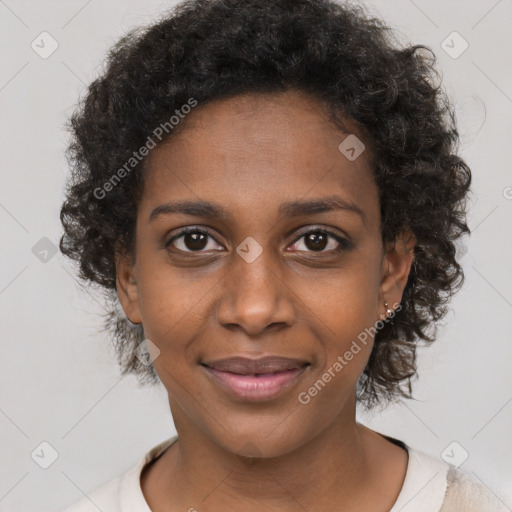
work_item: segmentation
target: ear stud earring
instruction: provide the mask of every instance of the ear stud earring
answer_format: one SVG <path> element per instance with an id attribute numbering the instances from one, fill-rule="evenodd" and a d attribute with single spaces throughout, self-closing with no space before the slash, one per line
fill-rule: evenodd
<path id="1" fill-rule="evenodd" d="M 389 309 L 389 306 L 387 302 L 384 302 L 384 305 L 386 309 L 386 314 L 388 318 L 390 316 L 395 312 L 391 309 Z"/>

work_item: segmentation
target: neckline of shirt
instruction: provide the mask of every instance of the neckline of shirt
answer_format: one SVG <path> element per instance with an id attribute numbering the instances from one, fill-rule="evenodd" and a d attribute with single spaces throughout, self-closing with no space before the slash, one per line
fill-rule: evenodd
<path id="1" fill-rule="evenodd" d="M 389 512 L 439 512 L 443 503 L 447 487 L 447 480 L 448 464 L 416 449 L 411 448 L 402 441 L 379 434 L 405 449 L 408 453 L 408 463 L 405 478 L 399 495 L 393 506 Z M 128 512 L 136 510 L 138 512 L 152 512 L 143 494 L 140 482 L 141 473 L 144 466 L 161 455 L 167 448 L 177 441 L 179 436 L 175 435 L 163 441 L 151 449 L 138 460 L 137 464 L 120 478 L 118 493 L 120 512 Z"/>

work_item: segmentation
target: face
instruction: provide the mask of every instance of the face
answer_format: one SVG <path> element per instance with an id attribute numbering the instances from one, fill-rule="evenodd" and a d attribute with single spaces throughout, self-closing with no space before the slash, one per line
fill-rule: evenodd
<path id="1" fill-rule="evenodd" d="M 354 341 L 384 316 L 386 303 L 399 304 L 411 263 L 411 254 L 398 246 L 384 247 L 381 241 L 379 191 L 371 174 L 369 149 L 351 161 L 337 147 L 349 135 L 330 123 L 319 102 L 303 93 L 292 91 L 283 94 L 239 96 L 196 107 L 185 120 L 184 130 L 151 153 L 137 219 L 135 261 L 118 257 L 118 293 L 125 312 L 134 323 L 142 322 L 146 336 L 161 352 L 152 363 L 167 391 L 176 429 L 192 429 L 228 451 L 241 454 L 248 444 L 262 456 L 275 457 L 299 448 L 334 424 L 354 422 L 355 386 L 367 363 L 373 345 L 371 336 L 355 350 Z M 260 359 L 269 356 L 293 359 L 287 370 L 274 361 L 262 366 L 229 361 L 224 366 L 218 361 L 238 357 Z M 364 141 L 354 125 L 346 119 L 346 127 Z M 325 201 L 331 207 L 320 207 L 312 201 Z"/>

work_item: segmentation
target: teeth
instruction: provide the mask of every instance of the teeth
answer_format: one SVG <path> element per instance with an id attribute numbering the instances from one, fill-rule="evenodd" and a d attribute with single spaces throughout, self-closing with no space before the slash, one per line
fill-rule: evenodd
<path id="1" fill-rule="evenodd" d="M 243 375 L 249 376 L 253 376 L 255 377 L 269 375 L 275 375 L 283 372 L 288 370 L 282 370 L 280 371 L 263 373 L 249 374 L 245 374 Z"/>
<path id="2" fill-rule="evenodd" d="M 228 370 L 228 373 L 232 373 L 236 375 L 247 376 L 254 377 L 265 376 L 274 375 L 289 371 L 296 370 L 298 369 L 296 368 L 287 368 L 273 372 L 255 373 L 249 373 L 229 372 Z"/>

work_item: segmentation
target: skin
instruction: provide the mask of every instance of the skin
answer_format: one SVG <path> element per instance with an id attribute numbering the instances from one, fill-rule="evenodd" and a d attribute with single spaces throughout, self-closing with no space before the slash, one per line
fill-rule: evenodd
<path id="1" fill-rule="evenodd" d="M 370 145 L 355 161 L 349 161 L 337 148 L 350 132 L 365 140 L 354 123 L 345 118 L 346 134 L 330 122 L 321 104 L 304 92 L 290 91 L 280 94 L 248 94 L 197 106 L 185 119 L 182 131 L 152 152 L 147 166 L 144 192 L 138 208 L 136 232 L 136 258 L 117 254 L 117 288 L 123 309 L 133 323 L 143 323 L 145 334 L 161 351 L 152 364 L 168 393 L 170 406 L 179 440 L 144 470 L 141 479 L 143 493 L 152 511 L 197 510 L 291 511 L 388 512 L 401 491 L 407 467 L 407 452 L 355 421 L 355 386 L 367 363 L 373 344 L 373 339 L 305 406 L 298 401 L 299 392 L 307 391 L 349 348 L 359 334 L 385 316 L 384 303 L 399 305 L 413 259 L 414 242 L 409 232 L 401 234 L 394 244 L 383 245 L 380 232 L 379 192 L 371 173 Z M 271 401 L 251 402 L 233 398 L 209 379 L 199 362 L 241 355 L 253 358 L 274 355 L 304 359 L 311 363 L 300 379 Z M 280 218 L 277 210 L 283 201 L 322 198 L 335 194 L 356 205 L 364 214 L 343 210 Z M 232 216 L 225 220 L 174 213 L 148 221 L 152 209 L 170 200 L 200 200 L 220 203 Z M 337 253 L 338 242 L 329 236 L 323 244 L 307 244 L 305 232 L 326 227 L 353 244 Z M 196 247 L 186 236 L 166 245 L 185 225 L 207 229 L 213 237 Z M 249 264 L 235 250 L 250 235 L 261 246 L 262 254 Z"/>

